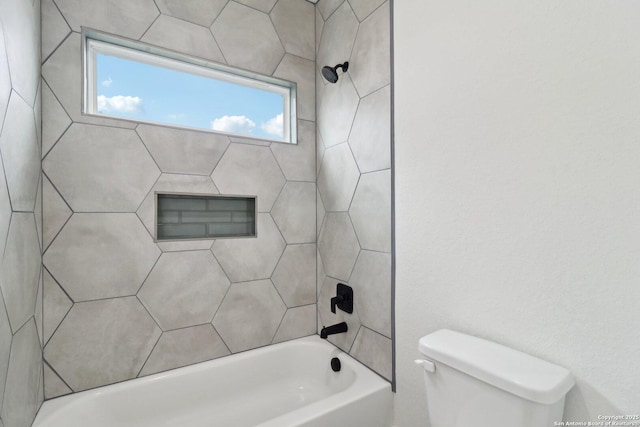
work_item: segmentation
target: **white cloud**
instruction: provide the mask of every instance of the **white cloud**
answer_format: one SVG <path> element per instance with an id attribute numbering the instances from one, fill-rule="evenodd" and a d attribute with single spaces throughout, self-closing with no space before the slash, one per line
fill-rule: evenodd
<path id="1" fill-rule="evenodd" d="M 243 134 L 251 133 L 253 129 L 256 125 L 252 120 L 243 115 L 239 116 L 229 116 L 225 115 L 225 116 L 218 118 L 214 119 L 211 123 L 211 129 L 219 131 L 234 133 Z"/>
<path id="2" fill-rule="evenodd" d="M 97 103 L 98 111 L 103 112 L 135 113 L 141 111 L 143 100 L 139 97 L 125 96 L 119 95 L 111 97 L 106 97 L 100 94 L 97 98 Z"/>
<path id="3" fill-rule="evenodd" d="M 283 137 L 283 113 L 280 114 L 272 118 L 265 123 L 261 123 L 261 129 L 265 132 L 271 135 L 274 135 L 279 137 Z"/>
<path id="4" fill-rule="evenodd" d="M 112 77 L 108 77 L 108 79 L 101 82 L 102 86 L 109 87 L 112 83 L 113 82 L 111 78 Z"/>

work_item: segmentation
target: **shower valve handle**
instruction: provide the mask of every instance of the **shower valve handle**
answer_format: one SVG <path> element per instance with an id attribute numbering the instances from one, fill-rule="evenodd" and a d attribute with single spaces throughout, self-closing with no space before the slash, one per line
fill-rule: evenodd
<path id="1" fill-rule="evenodd" d="M 353 289 L 349 286 L 342 283 L 338 283 L 336 289 L 336 296 L 331 298 L 331 309 L 332 313 L 336 313 L 336 307 L 341 310 L 349 314 L 353 313 Z"/>

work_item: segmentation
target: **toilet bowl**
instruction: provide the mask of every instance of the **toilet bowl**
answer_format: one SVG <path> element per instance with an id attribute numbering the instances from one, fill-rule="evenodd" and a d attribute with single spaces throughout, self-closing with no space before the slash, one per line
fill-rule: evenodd
<path id="1" fill-rule="evenodd" d="M 565 396 L 575 383 L 573 377 L 567 369 L 496 343 L 450 330 L 442 329 L 419 339 L 419 350 L 426 358 L 415 361 L 423 366 L 429 417 L 431 427 L 549 427 L 562 420 Z"/>

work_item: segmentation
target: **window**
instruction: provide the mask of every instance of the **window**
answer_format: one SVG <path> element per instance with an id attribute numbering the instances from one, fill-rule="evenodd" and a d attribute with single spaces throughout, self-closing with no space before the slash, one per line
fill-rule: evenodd
<path id="1" fill-rule="evenodd" d="M 229 135 L 281 142 L 296 143 L 295 121 L 296 84 L 290 82 L 234 68 L 136 42 L 92 31 L 86 29 L 83 34 L 85 60 L 84 113 L 121 119 L 215 132 Z"/>

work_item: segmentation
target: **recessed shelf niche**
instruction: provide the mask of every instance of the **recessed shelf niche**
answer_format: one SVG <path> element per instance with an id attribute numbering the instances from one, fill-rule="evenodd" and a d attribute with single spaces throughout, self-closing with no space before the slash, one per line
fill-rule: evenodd
<path id="1" fill-rule="evenodd" d="M 210 195 L 196 195 L 165 193 L 156 193 L 156 241 L 206 239 L 240 237 L 256 237 L 256 198 L 244 196 Z"/>

